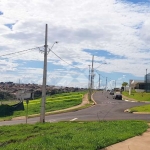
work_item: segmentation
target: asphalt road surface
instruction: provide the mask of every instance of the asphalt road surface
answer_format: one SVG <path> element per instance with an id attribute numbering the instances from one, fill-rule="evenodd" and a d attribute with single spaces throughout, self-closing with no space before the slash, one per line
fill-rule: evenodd
<path id="1" fill-rule="evenodd" d="M 46 116 L 45 119 L 46 122 L 50 122 L 69 121 L 88 121 L 115 120 L 145 120 L 150 121 L 150 114 L 136 114 L 124 112 L 124 110 L 125 110 L 132 107 L 137 106 L 143 105 L 147 105 L 147 103 L 141 102 L 133 102 L 121 100 L 116 100 L 112 98 L 112 95 L 108 95 L 110 94 L 108 92 L 104 92 L 98 91 L 93 96 L 94 99 L 97 104 L 85 109 L 80 110 L 72 112 L 65 113 L 53 115 Z M 0 122 L 0 125 L 8 125 L 25 123 L 25 119 L 22 119 L 20 120 L 4 121 Z M 40 118 L 41 117 L 37 117 L 33 118 L 29 118 L 28 120 L 28 123 L 34 123 L 39 122 Z"/>

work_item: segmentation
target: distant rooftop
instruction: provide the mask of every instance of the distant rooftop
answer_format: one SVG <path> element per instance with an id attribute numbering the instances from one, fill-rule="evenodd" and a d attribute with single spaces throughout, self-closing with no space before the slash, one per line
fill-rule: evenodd
<path id="1" fill-rule="evenodd" d="M 143 83 L 144 83 L 144 80 L 134 80 L 130 83 L 132 84 Z"/>

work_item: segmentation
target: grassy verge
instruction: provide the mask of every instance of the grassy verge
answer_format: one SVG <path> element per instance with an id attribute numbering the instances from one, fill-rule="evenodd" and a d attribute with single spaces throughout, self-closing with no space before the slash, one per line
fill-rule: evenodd
<path id="1" fill-rule="evenodd" d="M 107 121 L 103 122 L 69 122 L 51 123 L 28 125 L 24 124 L 11 126 L 2 126 L 0 129 L 0 150 L 13 150 L 11 149 L 20 150 L 24 150 L 28 149 L 33 150 L 48 150 L 46 149 L 55 150 L 69 150 L 73 149 L 84 150 L 97 150 L 108 146 L 113 144 L 135 136 L 140 135 L 147 130 L 148 126 L 146 122 L 142 121 Z"/>
<path id="2" fill-rule="evenodd" d="M 144 93 L 146 92 L 142 93 L 137 93 L 136 91 L 132 91 L 130 96 L 129 93 L 130 92 L 124 92 L 126 91 L 122 92 L 122 94 L 130 99 L 131 97 L 131 101 L 133 99 L 137 101 L 142 101 L 140 102 L 145 101 L 150 101 L 150 93 Z M 142 105 L 144 106 L 139 106 L 131 108 L 130 107 L 130 112 L 150 112 L 150 105 Z"/>
<path id="3" fill-rule="evenodd" d="M 129 92 L 124 92 L 126 91 L 122 92 L 123 95 L 130 98 L 135 100 L 138 101 L 150 101 L 150 93 L 147 93 L 143 92 L 145 93 L 141 92 L 143 93 L 138 93 L 134 91 L 131 92 L 131 95 L 129 95 Z"/>
<path id="4" fill-rule="evenodd" d="M 52 97 L 50 96 L 46 98 L 46 102 L 45 109 L 46 107 L 46 112 L 49 112 L 63 109 L 68 108 L 81 104 L 82 102 L 83 94 L 84 96 L 85 92 L 74 92 L 70 93 L 66 93 L 54 95 Z M 36 100 L 31 100 L 28 105 L 28 115 L 39 114 L 40 112 L 40 105 L 41 99 L 34 99 Z M 1 116 L 0 120 L 9 120 L 13 118 L 14 117 L 24 116 L 26 115 L 27 107 L 26 103 L 24 101 L 24 105 L 25 109 L 24 111 L 15 111 L 12 116 L 2 117 Z"/>
<path id="5" fill-rule="evenodd" d="M 131 112 L 150 112 L 150 105 L 142 105 L 144 106 L 139 106 L 131 108 L 130 109 Z"/>

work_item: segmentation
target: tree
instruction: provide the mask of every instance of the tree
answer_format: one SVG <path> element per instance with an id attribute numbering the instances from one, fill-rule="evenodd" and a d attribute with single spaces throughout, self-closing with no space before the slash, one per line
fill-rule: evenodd
<path id="1" fill-rule="evenodd" d="M 122 85 L 124 88 L 125 86 L 125 92 L 126 90 L 126 86 L 129 84 L 127 82 L 123 82 Z"/>

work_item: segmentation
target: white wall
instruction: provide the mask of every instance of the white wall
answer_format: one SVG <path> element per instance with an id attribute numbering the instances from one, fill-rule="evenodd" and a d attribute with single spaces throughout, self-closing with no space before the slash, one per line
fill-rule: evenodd
<path id="1" fill-rule="evenodd" d="M 26 92 L 23 90 L 18 91 L 16 92 L 16 96 L 17 100 L 22 100 L 27 99 L 31 97 L 31 92 Z"/>

